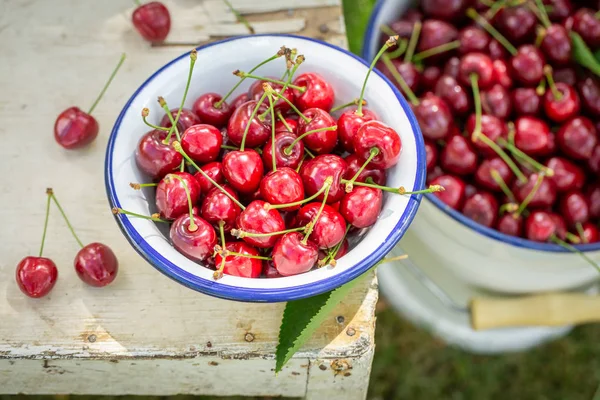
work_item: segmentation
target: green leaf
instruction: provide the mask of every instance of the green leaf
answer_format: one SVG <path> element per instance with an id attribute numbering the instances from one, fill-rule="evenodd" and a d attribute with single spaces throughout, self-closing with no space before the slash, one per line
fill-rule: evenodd
<path id="1" fill-rule="evenodd" d="M 594 55 L 595 55 L 596 61 L 597 59 L 599 63 L 600 61 L 600 50 L 599 50 L 597 51 L 596 51 Z"/>
<path id="2" fill-rule="evenodd" d="M 571 31 L 570 34 L 573 47 L 572 54 L 573 59 L 578 63 L 593 72 L 600 77 L 600 62 L 594 55 L 585 42 L 578 33 Z"/>
<path id="3" fill-rule="evenodd" d="M 343 0 L 342 3 L 347 36 L 349 48 L 354 54 L 361 55 L 362 45 L 364 35 L 372 9 L 375 3 L 375 0 Z"/>

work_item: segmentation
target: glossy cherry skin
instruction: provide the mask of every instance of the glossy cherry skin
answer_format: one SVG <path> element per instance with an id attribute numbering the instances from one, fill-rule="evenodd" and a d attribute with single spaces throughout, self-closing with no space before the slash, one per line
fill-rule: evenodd
<path id="1" fill-rule="evenodd" d="M 15 276 L 17 284 L 22 292 L 29 297 L 36 298 L 40 298 L 45 296 L 51 291 L 55 284 L 58 277 L 58 271 L 54 262 L 48 258 L 43 257 L 27 256 L 21 260 L 17 266 Z"/>
<path id="2" fill-rule="evenodd" d="M 222 274 L 247 278 L 258 278 L 261 274 L 263 266 L 263 262 L 259 259 L 235 255 L 230 255 L 225 257 L 224 269 Z M 253 256 L 260 256 L 260 252 L 255 248 L 242 241 L 232 242 L 226 243 L 226 250 L 241 254 Z M 221 254 L 217 254 L 215 257 L 215 267 L 220 268 L 223 258 Z"/>
<path id="3" fill-rule="evenodd" d="M 505 61 L 501 59 L 493 60 L 493 65 L 494 81 L 506 89 L 510 89 L 513 85 L 513 81 L 510 75 L 509 67 Z"/>
<path id="4" fill-rule="evenodd" d="M 326 203 L 331 204 L 341 200 L 345 193 L 345 185 L 341 184 L 341 180 L 347 171 L 348 165 L 344 159 L 336 155 L 330 154 L 325 155 L 320 155 L 306 162 L 300 172 L 303 182 L 306 196 L 311 196 L 318 192 L 323 187 L 326 180 L 329 176 L 333 178 L 333 183 L 329 191 Z M 322 193 L 316 200 L 321 200 L 325 197 Z"/>
<path id="5" fill-rule="evenodd" d="M 378 168 L 387 169 L 393 166 L 398 162 L 402 149 L 402 143 L 400 137 L 396 131 L 390 127 L 379 121 L 370 121 L 365 123 L 361 126 L 353 140 L 355 153 L 363 160 L 367 160 L 372 148 L 377 148 L 379 152 L 370 162 L 371 166 Z"/>
<path id="6" fill-rule="evenodd" d="M 225 222 L 224 229 L 225 231 L 229 231 L 236 226 L 236 222 L 237 218 L 241 212 L 240 208 L 232 199 L 222 192 L 220 188 L 213 187 L 206 195 L 202 202 L 200 215 L 217 229 L 221 221 Z M 223 189 L 230 195 L 237 200 L 239 200 L 237 194 L 232 188 L 227 185 L 222 185 Z"/>
<path id="7" fill-rule="evenodd" d="M 193 111 L 204 123 L 212 125 L 218 128 L 226 126 L 229 118 L 233 111 L 227 102 L 222 102 L 219 108 L 215 108 L 215 104 L 222 100 L 222 96 L 216 93 L 205 93 L 198 98 L 194 103 L 192 109 Z"/>
<path id="8" fill-rule="evenodd" d="M 421 87 L 426 91 L 433 91 L 439 79 L 442 75 L 442 71 L 439 66 L 432 65 L 434 66 L 429 66 L 424 69 L 421 75 Z"/>
<path id="9" fill-rule="evenodd" d="M 481 101 L 484 114 L 485 113 L 496 117 L 502 120 L 506 120 L 510 117 L 512 110 L 512 103 L 510 94 L 506 88 L 499 84 L 494 84 L 491 88 L 481 91 Z"/>
<path id="10" fill-rule="evenodd" d="M 189 214 L 183 214 L 172 223 L 170 230 L 170 238 L 173 245 L 180 253 L 193 260 L 203 262 L 213 255 L 214 248 L 217 243 L 217 236 L 215 231 L 209 223 L 197 215 L 192 216 L 197 229 L 192 232 L 189 227 L 191 218 Z"/>
<path id="11" fill-rule="evenodd" d="M 294 134 L 286 132 L 281 132 L 276 134 L 275 139 L 275 160 L 277 168 L 288 167 L 293 169 L 297 168 L 304 156 L 304 145 L 303 141 L 296 142 L 289 155 L 285 151 L 294 141 L 296 137 Z M 272 140 L 268 140 L 263 149 L 262 156 L 265 168 L 268 170 L 273 170 L 272 153 Z"/>
<path id="12" fill-rule="evenodd" d="M 234 189 L 241 193 L 247 194 L 256 191 L 259 187 L 264 171 L 264 167 L 260 156 L 255 150 L 246 150 L 244 151 L 231 151 L 224 156 L 222 162 L 223 173 L 225 177 Z"/>
<path id="13" fill-rule="evenodd" d="M 380 119 L 375 113 L 369 109 L 363 108 L 362 111 L 362 115 L 358 115 L 355 110 L 348 110 L 342 113 L 338 119 L 337 123 L 338 129 L 338 137 L 341 144 L 346 151 L 353 152 L 354 148 L 353 140 L 359 128 L 366 122 Z"/>
<path id="14" fill-rule="evenodd" d="M 285 223 L 280 213 L 274 209 L 267 209 L 267 203 L 261 200 L 254 200 L 241 213 L 237 222 L 238 228 L 246 232 L 264 234 L 268 234 L 285 230 Z M 279 238 L 278 234 L 261 237 L 243 237 L 244 241 L 256 247 L 263 248 L 268 248 L 273 247 Z"/>
<path id="15" fill-rule="evenodd" d="M 189 192 L 192 204 L 196 203 L 200 196 L 200 186 L 195 178 L 190 174 L 186 172 L 174 172 L 165 176 L 158 184 L 156 188 L 156 206 L 162 218 L 172 220 L 189 211 L 189 207 L 187 193 L 185 189 L 184 182 Z M 183 181 L 173 176 L 179 176 Z"/>
<path id="16" fill-rule="evenodd" d="M 220 130 L 211 125 L 205 124 L 197 124 L 199 125 L 194 125 L 186 130 L 181 137 L 181 145 L 186 154 L 196 161 L 202 163 L 208 163 L 216 160 L 221 151 L 221 146 L 223 143 L 223 137 Z"/>
<path id="17" fill-rule="evenodd" d="M 327 112 L 317 108 L 311 108 L 304 111 L 304 115 L 311 121 L 307 122 L 303 119 L 299 120 L 298 129 L 298 135 L 300 136 L 307 132 L 318 129 L 336 126 L 336 120 Z M 319 154 L 326 154 L 331 152 L 335 147 L 337 143 L 338 137 L 337 129 L 312 133 L 302 139 L 307 148 L 314 151 Z"/>
<path id="18" fill-rule="evenodd" d="M 582 80 L 578 82 L 578 89 L 580 94 L 583 107 L 586 110 L 592 115 L 600 115 L 600 79 L 588 75 Z"/>
<path id="19" fill-rule="evenodd" d="M 344 238 L 346 227 L 346 222 L 340 213 L 328 205 L 325 205 L 319 217 L 314 225 L 313 231 L 309 237 L 309 240 L 316 244 L 320 249 L 328 249 L 340 243 Z M 296 216 L 295 225 L 299 227 L 305 225 L 314 220 L 321 206 L 321 202 L 313 202 L 306 205 L 301 208 Z"/>
<path id="20" fill-rule="evenodd" d="M 507 134 L 507 128 L 505 122 L 494 116 L 485 114 L 481 116 L 481 134 L 484 135 L 495 142 L 501 137 L 506 138 Z M 496 157 L 496 152 L 480 139 L 473 140 L 473 133 L 475 129 L 476 122 L 476 118 L 474 114 L 471 114 L 467 120 L 466 129 L 469 134 L 469 137 L 476 149 L 485 157 Z"/>
<path id="21" fill-rule="evenodd" d="M 523 227 L 524 223 L 523 221 L 523 217 L 519 216 L 515 218 L 512 214 L 503 214 L 498 220 L 496 227 L 496 229 L 502 233 L 513 236 L 518 237 L 523 236 Z"/>
<path id="22" fill-rule="evenodd" d="M 380 185 L 385 185 L 386 181 L 386 177 L 385 170 L 372 166 L 371 163 L 368 163 L 359 175 L 356 180 L 358 182 L 366 182 L 367 178 L 371 178 L 375 184 Z M 347 168 L 343 178 L 349 180 L 353 178 L 358 171 L 363 165 L 364 161 L 355 154 L 351 154 L 344 158 L 347 164 Z"/>
<path id="23" fill-rule="evenodd" d="M 589 222 L 582 224 L 583 235 L 578 235 L 582 243 L 594 243 L 600 241 L 600 232 L 597 226 L 592 223 Z"/>
<path id="24" fill-rule="evenodd" d="M 423 22 L 419 41 L 416 49 L 420 52 L 445 44 L 457 39 L 458 35 L 457 29 L 449 23 L 443 21 L 432 19 L 428 19 Z M 435 62 L 434 61 L 447 58 L 451 52 L 446 52 L 430 57 L 429 56 L 429 61 Z"/>
<path id="25" fill-rule="evenodd" d="M 470 2 L 465 0 L 423 0 L 420 5 L 424 12 L 428 17 L 440 19 L 452 22 L 458 18 L 462 18 L 466 9 Z"/>
<path id="26" fill-rule="evenodd" d="M 289 102 L 294 103 L 294 93 L 292 89 L 288 87 L 286 89 L 283 93 L 281 92 L 283 85 L 278 83 L 268 82 L 261 80 L 255 80 L 250 87 L 248 91 L 248 98 L 251 100 L 259 101 L 264 93 L 263 84 L 268 83 L 272 87 L 274 91 L 280 94 L 286 98 Z M 290 110 L 289 104 L 284 100 L 278 97 L 275 103 L 275 111 L 279 111 L 283 114 Z M 265 100 L 264 104 L 268 104 L 268 100 Z M 269 77 L 273 79 L 279 79 L 276 77 Z"/>
<path id="27" fill-rule="evenodd" d="M 549 177 L 555 184 L 558 192 L 562 192 L 570 190 L 581 190 L 583 187 L 586 179 L 584 171 L 579 166 L 564 158 L 560 157 L 552 157 L 544 164 L 549 168 L 553 170 L 554 174 L 553 176 Z"/>
<path id="28" fill-rule="evenodd" d="M 508 58 L 509 54 L 507 50 L 505 48 L 501 43 L 494 39 L 491 39 L 489 43 L 488 50 L 489 51 L 487 51 L 492 59 L 493 60 L 503 60 Z"/>
<path id="29" fill-rule="evenodd" d="M 548 118 L 554 122 L 561 123 L 579 114 L 580 108 L 580 102 L 579 97 L 574 88 L 564 83 L 560 82 L 556 84 L 556 89 L 561 93 L 561 97 L 557 100 L 551 90 L 547 90 L 544 96 L 543 103 L 545 113 Z"/>
<path id="30" fill-rule="evenodd" d="M 298 123 L 298 119 L 285 118 L 286 123 L 289 127 L 291 129 L 289 129 L 284 125 L 282 121 L 278 120 L 276 121 L 275 128 L 275 132 L 278 133 L 286 132 L 287 133 L 292 133 L 292 134 L 297 136 Z"/>
<path id="31" fill-rule="evenodd" d="M 535 88 L 523 88 L 515 88 L 511 93 L 511 98 L 514 112 L 518 116 L 537 116 L 540 112 L 542 103 L 541 98 L 537 93 Z"/>
<path id="32" fill-rule="evenodd" d="M 293 169 L 286 167 L 282 167 L 265 175 L 261 182 L 260 187 L 261 195 L 262 199 L 273 205 L 287 204 L 300 201 L 304 199 L 304 189 L 302 179 L 298 173 Z M 292 211 L 300 208 L 300 205 L 283 208 L 281 211 Z"/>
<path id="33" fill-rule="evenodd" d="M 443 75 L 437 82 L 435 88 L 435 94 L 441 98 L 452 110 L 454 114 L 461 115 L 466 115 L 472 109 L 471 95 L 458 83 L 454 77 L 447 75 Z"/>
<path id="34" fill-rule="evenodd" d="M 584 194 L 578 191 L 572 190 L 563 195 L 560 200 L 559 205 L 560 214 L 561 214 L 569 226 L 574 226 L 578 223 L 586 223 L 590 218 L 590 206 L 586 197 Z"/>
<path id="35" fill-rule="evenodd" d="M 552 146 L 551 143 L 552 139 L 549 127 L 543 120 L 532 117 L 520 117 L 515 122 L 515 132 L 514 141 L 517 148 L 529 155 L 543 155 L 548 154 L 549 150 Z"/>
<path id="36" fill-rule="evenodd" d="M 525 222 L 525 236 L 530 240 L 541 242 L 547 242 L 556 234 L 558 229 L 556 219 L 552 217 L 552 213 L 537 210 L 530 213 Z"/>
<path id="37" fill-rule="evenodd" d="M 298 232 L 292 232 L 283 235 L 273 248 L 272 256 L 273 264 L 281 276 L 290 276 L 308 272 L 316 263 L 318 259 L 318 249 L 316 245 L 309 241 L 304 243 L 302 234 Z"/>
<path id="38" fill-rule="evenodd" d="M 557 191 L 554 182 L 547 178 L 544 178 L 538 190 L 536 191 L 528 205 L 531 208 L 538 208 L 551 207 L 557 199 Z M 532 192 L 538 178 L 538 174 L 535 173 L 530 175 L 526 183 L 521 183 L 520 181 L 516 181 L 512 188 L 513 193 L 519 202 L 523 202 L 528 195 Z"/>
<path id="39" fill-rule="evenodd" d="M 447 205 L 456 210 L 460 210 L 463 205 L 465 197 L 465 183 L 458 177 L 451 175 L 442 175 L 429 181 L 431 185 L 441 185 L 445 190 L 438 192 L 434 192 L 434 195 Z"/>
<path id="40" fill-rule="evenodd" d="M 590 158 L 597 143 L 596 131 L 594 125 L 588 118 L 582 117 L 575 117 L 561 126 L 556 136 L 557 142 L 560 149 L 565 153 L 574 159 L 585 160 Z"/>
<path id="41" fill-rule="evenodd" d="M 222 164 L 219 162 L 212 162 L 207 164 L 200 167 L 202 171 L 206 173 L 212 180 L 219 184 L 223 184 L 225 180 L 222 169 Z M 197 172 L 194 176 L 199 185 L 201 189 L 201 195 L 207 194 L 214 186 L 204 175 L 199 172 Z"/>
<path id="42" fill-rule="evenodd" d="M 467 199 L 462 208 L 462 212 L 464 215 L 478 223 L 487 227 L 493 227 L 496 223 L 498 212 L 498 203 L 495 197 L 491 193 L 480 191 Z"/>
<path id="43" fill-rule="evenodd" d="M 383 201 L 383 194 L 381 190 L 373 188 L 356 186 L 351 192 L 346 194 L 340 203 L 340 213 L 348 223 L 357 228 L 366 228 L 375 224 L 380 213 Z"/>
<path id="44" fill-rule="evenodd" d="M 570 61 L 572 48 L 569 35 L 566 29 L 562 25 L 554 24 L 547 28 L 540 47 L 550 62 L 557 65 L 562 65 L 566 64 Z"/>
<path id="45" fill-rule="evenodd" d="M 537 86 L 543 77 L 544 77 L 543 70 L 545 62 L 543 55 L 538 48 L 532 45 L 523 45 L 518 48 L 517 54 L 510 59 L 511 74 L 515 80 L 526 86 Z"/>
<path id="46" fill-rule="evenodd" d="M 248 97 L 247 93 L 242 93 L 239 95 L 231 102 L 230 107 L 232 111 L 232 112 L 236 110 L 240 106 L 250 100 Z"/>
<path id="47" fill-rule="evenodd" d="M 446 138 L 450 133 L 454 124 L 453 117 L 449 107 L 446 102 L 439 97 L 429 92 L 421 99 L 419 105 L 414 106 L 413 110 L 418 122 L 424 137 L 431 140 L 437 140 Z"/>
<path id="48" fill-rule="evenodd" d="M 393 59 L 391 61 L 396 71 L 404 80 L 413 93 L 418 92 L 420 81 L 420 73 L 412 63 L 404 61 L 400 59 Z M 392 73 L 382 61 L 377 64 L 377 68 L 384 73 L 384 74 L 396 87 L 400 91 L 406 96 L 406 93 Z"/>
<path id="49" fill-rule="evenodd" d="M 139 168 L 153 180 L 160 179 L 169 173 L 177 169 L 181 164 L 183 158 L 180 153 L 175 150 L 171 145 L 166 145 L 162 142 L 167 136 L 167 132 L 158 130 L 153 130 L 143 135 L 138 144 L 135 155 L 136 163 Z"/>
<path id="50" fill-rule="evenodd" d="M 479 186 L 492 191 L 501 192 L 502 190 L 499 184 L 493 179 L 491 171 L 494 170 L 498 173 L 507 186 L 511 185 L 514 179 L 514 175 L 512 171 L 504 161 L 499 157 L 493 157 L 495 158 L 486 159 L 479 165 L 475 174 L 475 180 Z"/>
<path id="51" fill-rule="evenodd" d="M 74 149 L 84 147 L 90 144 L 98 136 L 99 126 L 95 118 L 77 107 L 70 107 L 59 114 L 55 122 L 54 129 L 54 135 L 56 142 L 66 149 Z"/>
<path id="52" fill-rule="evenodd" d="M 476 171 L 478 158 L 474 148 L 471 144 L 469 139 L 459 135 L 449 138 L 446 145 L 442 150 L 440 154 L 440 164 L 445 171 L 459 175 L 468 175 L 473 173 Z"/>
<path id="53" fill-rule="evenodd" d="M 180 134 L 181 134 L 190 127 L 198 124 L 202 123 L 199 117 L 191 110 L 184 108 L 181 113 L 178 121 L 177 122 L 177 128 Z M 168 115 L 165 114 L 161 120 L 160 126 L 165 127 L 171 127 L 172 125 Z M 178 108 L 174 108 L 176 109 L 171 109 L 171 114 L 174 120 L 175 120 L 178 112 Z"/>
<path id="54" fill-rule="evenodd" d="M 250 119 L 258 101 L 251 100 L 241 105 L 234 111 L 229 120 L 227 127 L 228 136 L 230 141 L 237 146 L 241 145 L 247 124 L 250 123 L 250 127 L 246 136 L 245 147 L 254 147 L 261 146 L 270 138 L 271 132 L 271 126 L 266 124 L 258 118 L 258 114 L 265 110 L 261 106 L 252 120 Z"/>
<path id="55" fill-rule="evenodd" d="M 519 6 L 517 7 L 504 7 L 498 12 L 494 20 L 494 24 L 497 28 L 511 43 L 518 44 L 525 43 L 534 39 L 536 26 L 538 22 L 536 15 L 525 6 Z"/>
<path id="56" fill-rule="evenodd" d="M 581 8 L 573 15 L 573 30 L 579 34 L 589 47 L 596 49 L 600 46 L 600 21 L 595 14 L 597 12 L 587 8 Z"/>
<path id="57" fill-rule="evenodd" d="M 135 9 L 132 16 L 132 21 L 135 28 L 145 40 L 155 43 L 164 41 L 169 33 L 171 24 L 170 15 L 168 10 L 161 2 L 153 1 L 142 5 Z"/>
<path id="58" fill-rule="evenodd" d="M 335 96 L 333 88 L 322 76 L 316 73 L 305 73 L 300 75 L 294 80 L 293 85 L 306 88 L 304 92 L 300 92 L 299 90 L 294 90 L 295 101 L 294 102 L 298 109 L 303 112 L 308 109 L 313 108 L 319 108 L 327 112 L 332 108 L 335 100 Z"/>
<path id="59" fill-rule="evenodd" d="M 458 79 L 464 86 L 471 87 L 471 75 L 476 74 L 478 78 L 478 84 L 480 89 L 484 89 L 489 87 L 494 84 L 494 69 L 492 59 L 487 55 L 483 53 L 468 53 L 461 58 L 459 69 Z"/>
<path id="60" fill-rule="evenodd" d="M 101 243 L 90 243 L 82 248 L 75 257 L 74 262 L 74 267 L 77 274 L 81 280 L 91 286 L 98 287 L 103 287 L 113 282 L 116 277 L 118 270 L 118 261 L 112 250 L 107 246 Z"/>
<path id="61" fill-rule="evenodd" d="M 458 35 L 458 39 L 460 42 L 460 46 L 457 51 L 461 54 L 465 54 L 475 52 L 482 53 L 486 53 L 488 49 L 490 38 L 486 32 L 482 29 L 478 27 L 474 26 L 468 26 L 460 31 Z"/>
<path id="62" fill-rule="evenodd" d="M 600 174 L 600 145 L 596 145 L 594 148 L 590 157 L 587 161 L 587 164 L 589 168 L 592 172 L 596 174 Z"/>

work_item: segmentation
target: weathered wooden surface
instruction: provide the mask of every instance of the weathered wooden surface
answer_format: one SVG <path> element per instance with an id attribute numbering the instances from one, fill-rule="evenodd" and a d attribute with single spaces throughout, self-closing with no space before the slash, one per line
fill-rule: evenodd
<path id="1" fill-rule="evenodd" d="M 190 48 L 176 43 L 199 43 L 219 36 L 244 32 L 219 0 L 175 0 L 166 2 L 172 12 L 173 29 L 168 46 L 151 47 L 140 39 L 129 22 L 132 7 L 128 1 L 56 0 L 19 1 L 0 0 L 0 88 L 1 185 L 0 215 L 0 393 L 154 394 L 163 395 L 180 393 L 306 396 L 312 399 L 332 398 L 363 399 L 366 393 L 374 343 L 374 307 L 378 297 L 375 281 L 358 286 L 277 378 L 273 373 L 273 357 L 283 305 L 245 304 L 213 299 L 185 288 L 163 276 L 138 256 L 124 239 L 112 217 L 105 196 L 103 169 L 105 145 L 115 117 L 126 100 L 146 77 L 169 60 Z M 55 211 L 51 216 L 45 254 L 53 258 L 59 268 L 59 280 L 48 298 L 33 300 L 22 296 L 14 282 L 14 269 L 21 257 L 38 252 L 44 214 L 45 188 L 52 185 L 84 242 L 98 241 L 108 244 L 120 258 L 121 273 L 112 286 L 100 290 L 87 287 L 76 277 L 71 263 L 78 247 Z M 338 0 L 231 0 L 243 12 L 257 10 L 268 14 L 247 15 L 260 31 L 292 31 L 344 44 Z M 71 104 L 88 108 L 122 51 L 129 57 L 95 113 L 102 131 L 94 144 L 83 151 L 67 152 L 54 143 L 52 129 L 56 115 Z"/>

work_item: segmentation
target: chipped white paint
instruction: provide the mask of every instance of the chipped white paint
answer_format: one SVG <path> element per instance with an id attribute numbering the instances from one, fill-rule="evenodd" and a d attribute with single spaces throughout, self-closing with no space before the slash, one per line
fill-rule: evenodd
<path id="1" fill-rule="evenodd" d="M 105 196 L 103 169 L 105 144 L 116 115 L 131 93 L 155 70 L 190 47 L 149 47 L 133 30 L 130 23 L 130 3 L 117 0 L 104 1 L 56 0 L 18 1 L 0 0 L 0 83 L 3 93 L 0 103 L 0 151 L 3 194 L 0 198 L 0 244 L 0 393 L 148 394 L 163 395 L 180 393 L 229 395 L 234 394 L 304 396 L 313 399 L 331 398 L 364 399 L 373 352 L 374 314 L 378 288 L 371 281 L 357 287 L 278 377 L 273 376 L 273 358 L 283 304 L 243 304 L 214 299 L 186 289 L 158 273 L 138 256 L 124 239 L 112 217 Z M 24 297 L 14 283 L 14 267 L 23 256 L 37 253 L 41 234 L 47 185 L 53 187 L 83 241 L 99 241 L 108 244 L 119 257 L 121 268 L 118 279 L 109 287 L 100 290 L 87 287 L 76 277 L 71 263 L 78 247 L 55 211 L 51 214 L 45 254 L 53 258 L 59 269 L 59 279 L 50 297 L 35 300 Z M 100 134 L 93 146 L 81 151 L 65 152 L 53 141 L 52 128 L 56 115 L 70 105 L 88 108 L 123 50 L 129 57 L 94 114 L 100 125 Z M 239 28 L 227 10 L 218 11 L 216 1 L 174 0 L 167 2 L 173 15 L 173 31 L 169 41 L 197 43 Z M 303 34 L 317 35 L 344 46 L 339 8 L 327 7 L 319 9 L 301 8 L 288 17 L 286 12 L 275 13 Z M 300 6 L 337 5 L 338 1 L 233 0 L 244 12 L 249 4 L 270 11 Z M 351 370 L 334 372 L 330 365 L 338 359 L 353 365 Z M 250 15 L 261 29 L 269 29 L 269 15 Z M 322 35 L 317 27 L 325 23 L 330 31 Z M 277 16 L 271 29 L 283 29 Z M 253 333 L 253 342 L 245 341 L 246 333 Z M 337 316 L 344 316 L 344 323 L 337 323 Z"/>

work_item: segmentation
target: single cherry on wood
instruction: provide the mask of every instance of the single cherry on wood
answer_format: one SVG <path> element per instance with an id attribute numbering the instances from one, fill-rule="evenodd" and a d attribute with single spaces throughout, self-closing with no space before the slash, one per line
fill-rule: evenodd
<path id="1" fill-rule="evenodd" d="M 170 30 L 171 24 L 170 14 L 166 6 L 160 2 L 156 1 L 153 1 L 142 5 L 138 1 L 138 6 L 132 14 L 132 21 L 136 29 L 144 39 L 152 43 L 158 43 L 164 41 L 168 35 Z"/>

